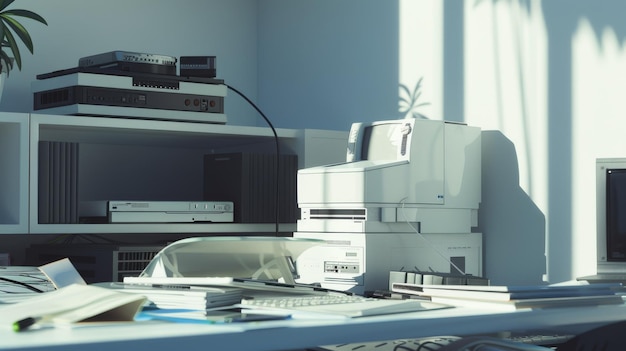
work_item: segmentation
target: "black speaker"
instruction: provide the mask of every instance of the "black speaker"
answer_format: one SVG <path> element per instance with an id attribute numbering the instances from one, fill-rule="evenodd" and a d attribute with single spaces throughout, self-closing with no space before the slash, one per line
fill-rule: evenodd
<path id="1" fill-rule="evenodd" d="M 278 205 L 278 218 L 280 223 L 295 223 L 298 217 L 296 186 L 298 165 L 297 155 L 280 155 L 278 174 L 276 168 L 276 162 L 277 158 L 275 154 L 249 153 L 227 153 L 223 154 L 209 154 L 204 156 L 204 201 L 232 201 L 234 205 L 234 223 L 273 223 L 276 219 L 276 211 Z M 276 191 L 277 181 L 278 179 L 278 202 Z"/>

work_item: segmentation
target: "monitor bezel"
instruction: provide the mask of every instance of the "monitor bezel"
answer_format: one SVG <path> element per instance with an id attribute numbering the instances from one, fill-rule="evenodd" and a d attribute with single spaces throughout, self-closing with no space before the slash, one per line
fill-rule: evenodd
<path id="1" fill-rule="evenodd" d="M 605 266 L 616 268 L 615 265 L 619 265 L 626 268 L 626 258 L 622 259 L 612 259 L 609 254 L 609 234 L 607 231 L 607 221 L 608 217 L 607 206 L 607 193 L 608 191 L 607 176 L 608 171 L 615 171 L 626 172 L 626 158 L 612 158 L 608 159 L 605 158 L 596 160 L 596 225 L 597 253 L 598 271 L 602 271 Z"/>

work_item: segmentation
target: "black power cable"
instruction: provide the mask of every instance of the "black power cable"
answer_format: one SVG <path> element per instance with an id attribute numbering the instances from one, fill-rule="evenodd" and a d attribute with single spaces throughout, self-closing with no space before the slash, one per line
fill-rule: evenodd
<path id="1" fill-rule="evenodd" d="M 279 234 L 279 209 L 280 205 L 279 200 L 280 188 L 279 190 L 280 181 L 279 183 L 280 157 L 280 149 L 278 136 L 276 131 L 272 123 L 266 116 L 247 96 L 228 84 L 225 84 L 227 88 L 231 90 L 241 97 L 247 102 L 259 113 L 269 126 L 273 133 L 275 143 L 276 151 L 275 176 L 275 233 L 277 237 Z"/>
<path id="2" fill-rule="evenodd" d="M 30 284 L 15 280 L 3 277 L 0 277 L 0 281 L 3 281 L 11 283 L 17 285 L 21 286 L 32 291 L 40 293 L 43 293 L 44 291 L 35 287 Z"/>

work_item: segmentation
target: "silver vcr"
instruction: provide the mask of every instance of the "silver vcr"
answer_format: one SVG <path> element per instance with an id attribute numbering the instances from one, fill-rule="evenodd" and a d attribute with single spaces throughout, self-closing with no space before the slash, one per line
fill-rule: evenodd
<path id="1" fill-rule="evenodd" d="M 233 202 L 225 201 L 109 201 L 107 205 L 108 218 L 110 223 L 183 223 L 206 222 L 233 222 L 234 218 L 234 207 Z"/>

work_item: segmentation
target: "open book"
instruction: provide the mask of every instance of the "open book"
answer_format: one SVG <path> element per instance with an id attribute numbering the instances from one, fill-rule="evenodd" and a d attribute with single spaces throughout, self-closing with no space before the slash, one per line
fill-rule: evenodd
<path id="1" fill-rule="evenodd" d="M 120 292 L 113 290 L 95 286 L 78 284 L 73 284 L 54 291 L 48 292 L 42 294 L 17 303 L 4 306 L 0 306 L 0 328 L 11 328 L 17 331 L 30 327 L 33 323 L 52 324 L 67 324 L 81 322 L 88 322 L 133 321 L 135 316 L 147 300 L 143 295 Z"/>

